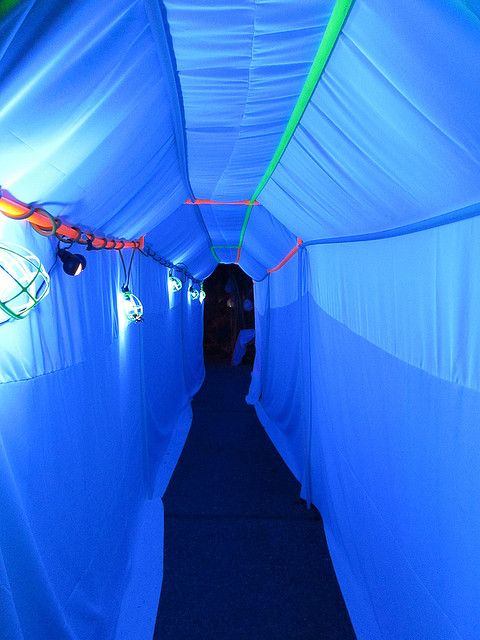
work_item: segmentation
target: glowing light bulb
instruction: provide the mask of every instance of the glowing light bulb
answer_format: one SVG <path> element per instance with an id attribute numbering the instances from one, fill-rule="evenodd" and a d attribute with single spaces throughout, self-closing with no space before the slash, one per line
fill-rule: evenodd
<path id="1" fill-rule="evenodd" d="M 122 288 L 123 296 L 123 310 L 129 322 L 138 322 L 143 320 L 143 306 L 141 302 L 138 297 L 133 294 L 127 287 Z"/>
<path id="2" fill-rule="evenodd" d="M 203 282 L 201 285 L 199 296 L 199 300 L 202 305 L 206 297 L 206 294 L 203 288 Z"/>
<path id="3" fill-rule="evenodd" d="M 174 275 L 172 270 L 170 270 L 169 277 L 169 286 L 171 290 L 177 292 L 181 290 L 183 285 L 183 284 L 180 278 L 179 278 Z"/>
<path id="4" fill-rule="evenodd" d="M 12 243 L 0 242 L 0 323 L 13 319 L 21 319 L 28 315 L 37 304 L 48 294 L 50 280 L 48 274 L 38 258 L 26 248 Z"/>
<path id="5" fill-rule="evenodd" d="M 189 293 L 192 300 L 196 300 L 199 299 L 200 294 L 200 290 L 196 287 L 197 286 L 191 285 L 189 289 Z"/>

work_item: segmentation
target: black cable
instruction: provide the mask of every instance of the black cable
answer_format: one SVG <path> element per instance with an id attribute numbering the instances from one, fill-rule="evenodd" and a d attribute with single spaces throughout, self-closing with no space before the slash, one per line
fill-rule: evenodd
<path id="1" fill-rule="evenodd" d="M 54 268 L 58 262 L 58 249 L 55 254 L 55 259 L 47 273 L 48 273 L 49 277 L 50 276 Z"/>
<path id="2" fill-rule="evenodd" d="M 184 263 L 172 263 L 156 253 L 151 247 L 147 245 L 144 250 L 140 248 L 138 250 L 142 255 L 148 258 L 151 258 L 158 262 L 163 266 L 174 272 L 179 272 L 185 276 L 185 280 L 180 280 L 184 283 L 189 279 L 194 283 L 201 285 L 203 281 L 199 279 L 194 277 L 189 271 L 187 265 Z"/>
<path id="3" fill-rule="evenodd" d="M 125 261 L 123 255 L 122 251 L 120 248 L 119 253 L 120 257 L 122 266 L 123 267 L 124 277 L 124 286 L 126 286 L 127 277 L 127 273 Z"/>
<path id="4" fill-rule="evenodd" d="M 132 268 L 133 261 L 136 249 L 134 248 L 132 251 L 129 266 L 128 271 L 126 284 L 127 288 L 129 288 L 131 272 Z"/>

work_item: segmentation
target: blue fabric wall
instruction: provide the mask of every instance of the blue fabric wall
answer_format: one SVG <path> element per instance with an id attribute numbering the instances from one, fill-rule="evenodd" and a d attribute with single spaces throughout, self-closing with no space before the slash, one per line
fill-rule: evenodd
<path id="1" fill-rule="evenodd" d="M 296 259 L 255 287 L 259 357 L 249 397 L 277 448 L 302 483 L 304 496 L 313 500 L 322 513 L 334 565 L 359 640 L 381 640 L 478 638 L 480 631 L 479 566 L 480 542 L 479 479 L 478 418 L 480 414 L 479 341 L 476 327 L 480 306 L 480 284 L 474 275 L 480 268 L 478 253 L 472 249 L 480 238 L 480 223 L 477 219 L 398 238 L 362 243 L 309 247 Z"/>
<path id="2" fill-rule="evenodd" d="M 355 0 L 339 39 L 292 139 L 271 179 L 260 196 L 262 204 L 286 227 L 305 240 L 382 230 L 425 219 L 480 202 L 479 162 L 480 130 L 477 123 L 480 111 L 480 95 L 476 88 L 480 80 L 480 68 L 477 63 L 480 34 L 479 3 L 465 0 L 426 0 L 407 5 L 399 1 Z"/>
<path id="3" fill-rule="evenodd" d="M 202 305 L 190 300 L 185 287 L 177 294 L 168 293 L 166 270 L 152 260 L 136 255 L 132 287 L 145 304 L 145 322 L 127 326 L 116 300 L 122 280 L 117 252 L 89 252 L 86 271 L 75 279 L 64 274 L 59 264 L 52 273 L 52 292 L 26 320 L 2 324 L 0 404 L 1 507 L 0 548 L 0 636 L 2 640 L 70 638 L 74 639 L 149 638 L 153 632 L 162 574 L 163 534 L 162 495 L 186 437 L 191 419 L 190 399 L 203 380 L 202 339 Z M 1 221 L 1 236 L 22 242 L 40 255 L 47 267 L 54 261 L 50 242 L 31 232 L 28 225 Z"/>

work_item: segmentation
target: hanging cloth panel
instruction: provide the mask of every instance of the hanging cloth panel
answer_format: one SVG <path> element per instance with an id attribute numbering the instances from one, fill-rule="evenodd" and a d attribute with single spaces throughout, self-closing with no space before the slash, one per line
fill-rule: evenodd
<path id="1" fill-rule="evenodd" d="M 220 0 L 210 0 L 201 4 L 186 0 L 172 2 L 167 0 L 165 4 L 184 104 L 190 178 L 195 197 L 227 201 L 248 199 L 268 165 L 287 123 L 306 78 L 334 4 L 333 0 L 293 2 L 286 0 L 249 1 L 226 4 Z M 206 212 L 205 217 L 214 246 L 224 246 L 219 259 L 228 261 L 238 243 L 246 208 L 240 207 L 238 213 L 228 209 L 216 211 L 216 220 Z M 225 231 L 232 240 L 224 241 Z M 275 237 L 267 240 L 273 246 Z"/>
<path id="2" fill-rule="evenodd" d="M 47 3 L 22 3 L 8 14 L 0 35 L 0 91 L 2 95 L 0 110 L 0 136 L 2 147 L 0 158 L 0 185 L 25 202 L 49 202 L 48 210 L 65 218 L 71 223 L 119 237 L 139 237 L 178 208 L 188 195 L 182 181 L 169 106 L 164 97 L 167 92 L 166 81 L 143 3 L 123 0 L 107 5 L 88 0 L 66 6 L 65 2 L 55 0 Z"/>
<path id="3" fill-rule="evenodd" d="M 480 203 L 480 129 L 477 122 L 480 109 L 480 66 L 471 61 L 478 61 L 478 43 L 480 39 L 480 23 L 469 3 L 457 1 L 439 3 L 433 0 L 409 5 L 379 0 L 365 0 L 354 4 L 320 81 L 298 127 L 277 168 L 261 195 L 262 204 L 295 234 L 305 240 L 385 230 Z"/>
<path id="4" fill-rule="evenodd" d="M 361 243 L 307 247 L 308 267 L 302 270 L 299 296 L 297 257 L 256 287 L 259 360 L 249 396 L 275 444 L 303 485 L 306 498 L 310 484 L 312 499 L 321 511 L 334 566 L 359 640 L 422 638 L 476 640 L 480 632 L 478 584 L 480 580 L 480 512 L 478 504 L 480 459 L 477 424 L 480 411 L 480 340 L 476 326 L 480 311 L 479 258 L 480 222 L 477 218 L 402 237 Z M 298 325 L 304 339 L 286 329 Z"/>
<path id="5" fill-rule="evenodd" d="M 190 300 L 185 287 L 175 295 L 168 289 L 167 270 L 137 253 L 130 286 L 143 302 L 145 322 L 128 325 L 123 313 L 120 290 L 123 280 L 117 252 L 89 251 L 87 269 L 75 279 L 63 273 L 60 262 L 52 272 L 51 292 L 27 318 L 0 325 L 0 506 L 3 520 L 0 535 L 0 639 L 5 640 L 51 640 L 55 638 L 69 640 L 137 640 L 152 637 L 161 584 L 162 570 L 163 507 L 160 500 L 185 441 L 191 419 L 190 399 L 202 383 L 204 372 L 202 359 L 203 305 Z M 50 242 L 34 233 L 28 224 L 4 220 L 0 221 L 0 239 L 19 242 L 37 254 L 48 269 L 53 264 L 54 252 Z"/>
<path id="6" fill-rule="evenodd" d="M 163 221 L 148 234 L 147 239 L 148 243 L 161 255 L 176 263 L 183 263 L 196 278 L 203 279 L 212 273 L 218 263 L 212 255 L 208 237 L 205 233 L 203 224 L 198 219 L 197 206 L 181 205 L 176 211 Z"/>

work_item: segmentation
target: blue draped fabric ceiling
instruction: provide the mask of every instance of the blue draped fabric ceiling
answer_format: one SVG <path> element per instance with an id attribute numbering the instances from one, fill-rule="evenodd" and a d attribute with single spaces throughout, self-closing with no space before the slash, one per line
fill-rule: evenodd
<path id="1" fill-rule="evenodd" d="M 480 544 L 478 416 L 480 412 L 478 245 L 480 241 L 480 5 L 478 0 L 425 0 L 419 3 L 354 0 L 320 78 L 283 154 L 248 215 L 247 207 L 280 142 L 334 13 L 346 0 L 238 0 L 234 2 L 178 0 L 59 1 L 22 0 L 6 2 L 0 13 L 0 186 L 23 202 L 37 203 L 67 223 L 120 239 L 144 236 L 157 253 L 203 280 L 222 262 L 237 262 L 255 281 L 257 356 L 248 398 L 282 456 L 302 484 L 302 495 L 320 509 L 339 582 L 359 640 L 477 640 L 480 636 Z M 188 284 L 173 294 L 165 267 L 136 252 L 130 284 L 145 305 L 145 322 L 127 326 L 120 311 L 119 292 L 125 278 L 116 252 L 92 251 L 84 274 L 69 279 L 56 264 L 51 273 L 51 292 L 26 319 L 0 324 L 0 640 L 141 640 L 152 636 L 162 576 L 162 496 L 185 440 L 191 420 L 190 400 L 203 381 L 203 306 L 188 295 Z M 0 239 L 29 247 L 49 270 L 55 262 L 56 241 L 37 235 L 27 223 L 0 217 Z M 305 244 L 277 271 L 300 239 Z"/>

